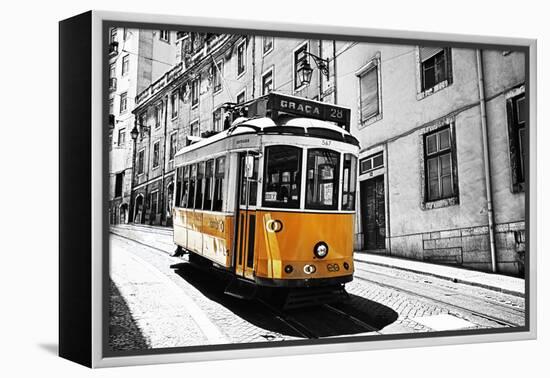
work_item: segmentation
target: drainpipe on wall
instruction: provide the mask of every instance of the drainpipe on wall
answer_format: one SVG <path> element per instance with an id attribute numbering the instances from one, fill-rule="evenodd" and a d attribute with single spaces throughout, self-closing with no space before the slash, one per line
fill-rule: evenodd
<path id="1" fill-rule="evenodd" d="M 163 142 L 163 154 L 161 172 L 161 187 L 159 191 L 160 195 L 160 200 L 158 205 L 161 209 L 160 218 L 160 225 L 162 226 L 165 219 L 165 195 L 164 193 L 165 189 L 164 184 L 165 186 L 165 177 L 164 179 L 166 164 L 166 156 L 167 128 L 168 109 L 169 99 L 170 94 L 167 94 L 165 99 L 164 112 L 164 119 Z"/>
<path id="2" fill-rule="evenodd" d="M 490 167 L 488 136 L 487 124 L 486 103 L 484 88 L 484 80 L 482 58 L 482 51 L 477 48 L 476 54 L 478 77 L 478 83 L 480 107 L 482 132 L 485 180 L 487 203 L 487 211 L 489 234 L 492 273 L 497 273 L 496 249 L 495 242 L 494 217 L 493 211 L 492 190 Z"/>
<path id="3" fill-rule="evenodd" d="M 338 104 L 337 97 L 337 74 L 336 76 L 337 70 L 337 65 L 336 58 L 337 60 L 336 51 L 336 40 L 332 40 L 333 46 L 333 96 L 334 104 Z"/>

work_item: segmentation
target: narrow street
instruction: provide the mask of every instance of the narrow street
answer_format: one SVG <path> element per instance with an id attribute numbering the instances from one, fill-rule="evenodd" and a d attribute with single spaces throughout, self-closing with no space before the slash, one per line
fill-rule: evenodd
<path id="1" fill-rule="evenodd" d="M 170 256 L 174 249 L 171 230 L 146 226 L 121 225 L 111 228 L 110 249 L 111 280 L 110 295 L 110 344 L 113 350 L 127 350 L 235 343 L 246 343 L 328 337 L 348 337 L 354 335 L 376 335 L 524 326 L 525 304 L 523 297 L 420 273 L 375 264 L 356 258 L 354 280 L 345 287 L 351 298 L 344 303 L 280 312 L 260 301 L 246 301 L 223 294 L 227 281 L 217 273 L 205 272 L 187 263 L 176 271 L 169 266 L 187 260 Z"/>

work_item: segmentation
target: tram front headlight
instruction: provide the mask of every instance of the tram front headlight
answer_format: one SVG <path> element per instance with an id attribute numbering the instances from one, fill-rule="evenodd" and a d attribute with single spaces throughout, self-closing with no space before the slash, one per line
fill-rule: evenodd
<path id="1" fill-rule="evenodd" d="M 321 259 L 327 256 L 327 255 L 329 251 L 328 245 L 324 242 L 321 241 L 316 244 L 314 248 L 314 254 L 317 258 Z"/>

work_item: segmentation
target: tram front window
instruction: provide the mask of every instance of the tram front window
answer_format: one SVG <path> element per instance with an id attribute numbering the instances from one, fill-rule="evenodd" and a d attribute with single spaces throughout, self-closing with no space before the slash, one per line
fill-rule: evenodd
<path id="1" fill-rule="evenodd" d="M 266 147 L 265 152 L 266 165 L 263 192 L 263 206 L 267 207 L 290 208 L 299 208 L 300 204 L 300 172 L 302 152 L 301 148 L 289 146 L 281 146 L 280 145 Z"/>
<path id="2" fill-rule="evenodd" d="M 338 210 L 338 191 L 340 160 L 340 154 L 334 151 L 323 149 L 312 149 L 308 150 L 307 173 L 306 180 L 307 184 L 306 191 L 306 208 L 311 209 Z"/>

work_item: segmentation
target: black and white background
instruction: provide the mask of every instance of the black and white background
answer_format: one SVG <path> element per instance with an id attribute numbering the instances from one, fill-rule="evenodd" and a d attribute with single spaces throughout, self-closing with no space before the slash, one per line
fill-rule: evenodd
<path id="1" fill-rule="evenodd" d="M 5 146 L 2 157 L 5 179 L 2 191 L 5 202 L 2 225 L 8 240 L 3 249 L 2 279 L 3 295 L 6 305 L 2 314 L 3 354 L 8 362 L 3 366 L 8 376 L 24 376 L 46 371 L 61 376 L 82 376 L 90 374 L 117 376 L 124 373 L 118 368 L 92 373 L 67 361 L 56 358 L 57 326 L 57 99 L 57 21 L 90 8 L 234 18 L 305 23 L 326 23 L 334 25 L 539 38 L 539 125 L 544 125 L 548 113 L 542 106 L 547 99 L 544 65 L 549 59 L 544 44 L 549 39 L 543 8 L 530 1 L 520 3 L 510 1 L 488 4 L 471 1 L 443 5 L 439 2 L 422 2 L 378 3 L 358 5 L 352 2 L 279 2 L 260 6 L 257 1 L 228 3 L 220 1 L 208 4 L 172 2 L 154 3 L 143 1 L 119 2 L 116 9 L 108 2 L 97 1 L 78 4 L 66 3 L 57 8 L 50 4 L 22 2 L 5 9 L 2 29 L 6 38 L 1 66 L 6 78 L 3 96 L 5 106 Z M 539 340 L 493 344 L 467 345 L 340 354 L 303 356 L 236 361 L 223 361 L 182 365 L 130 368 L 127 372 L 139 376 L 154 374 L 204 374 L 205 368 L 212 374 L 240 375 L 249 368 L 269 376 L 280 376 L 282 371 L 265 366 L 287 367 L 289 371 L 327 376 L 338 374 L 435 376 L 494 375 L 501 376 L 534 375 L 544 364 L 544 347 L 547 343 L 545 317 L 548 308 L 543 296 L 549 280 L 543 276 L 545 260 L 543 226 L 544 199 L 542 195 L 546 179 L 541 168 L 537 184 L 539 193 L 538 247 L 539 251 Z M 539 166 L 544 167 L 546 155 L 543 146 L 548 132 L 539 126 Z M 30 229 L 30 221 L 38 226 Z"/>

